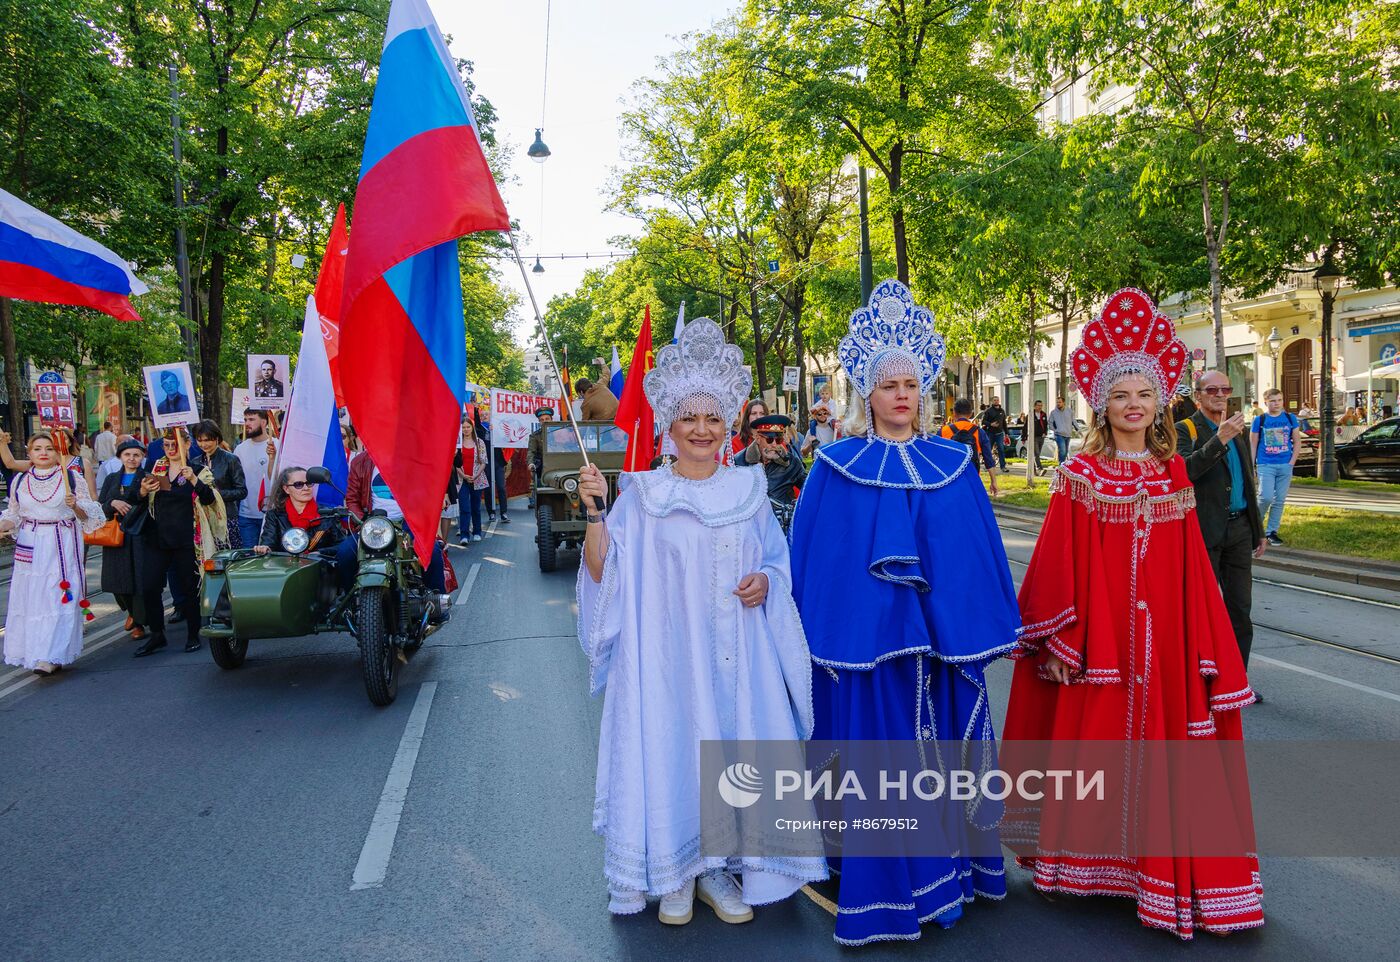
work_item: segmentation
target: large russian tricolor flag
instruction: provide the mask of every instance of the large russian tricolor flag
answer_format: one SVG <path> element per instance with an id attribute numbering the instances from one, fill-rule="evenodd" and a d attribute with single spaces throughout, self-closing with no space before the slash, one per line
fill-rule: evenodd
<path id="1" fill-rule="evenodd" d="M 140 320 L 129 297 L 146 293 L 148 289 L 134 274 L 126 262 L 112 251 L 0 188 L 0 295 L 23 300 L 90 307 L 122 320 Z"/>
<path id="2" fill-rule="evenodd" d="M 420 558 L 426 565 L 436 535 L 459 432 L 466 382 L 465 333 L 456 237 L 480 230 L 509 230 L 509 220 L 485 158 L 470 105 L 452 57 L 424 0 L 393 0 L 355 198 L 354 225 L 346 266 L 339 360 L 341 385 L 351 418 L 377 468 L 404 512 Z"/>
<path id="3" fill-rule="evenodd" d="M 284 423 L 277 468 L 324 466 L 329 470 L 333 484 L 317 486 L 316 501 L 323 506 L 340 506 L 348 480 L 348 460 L 340 427 L 330 358 L 327 325 L 338 314 L 341 304 L 341 285 L 346 244 L 343 206 L 338 214 L 329 239 L 315 291 L 308 297 L 303 330 L 288 412 Z"/>

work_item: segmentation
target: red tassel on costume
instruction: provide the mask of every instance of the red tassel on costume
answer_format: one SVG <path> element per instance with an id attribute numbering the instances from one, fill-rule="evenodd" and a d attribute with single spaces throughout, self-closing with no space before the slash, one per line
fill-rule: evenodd
<path id="1" fill-rule="evenodd" d="M 90 601 L 85 598 L 78 602 L 80 608 L 84 609 L 88 609 L 90 606 Z"/>
<path id="2" fill-rule="evenodd" d="M 85 612 L 85 620 L 89 622 L 95 620 L 95 615 L 90 611 Z"/>
<path id="3" fill-rule="evenodd" d="M 71 593 L 67 592 L 64 592 L 61 602 L 63 604 L 67 604 L 71 602 L 72 598 Z"/>
<path id="4" fill-rule="evenodd" d="M 71 584 L 66 580 L 62 580 L 59 584 L 60 589 L 66 592 L 71 588 Z"/>

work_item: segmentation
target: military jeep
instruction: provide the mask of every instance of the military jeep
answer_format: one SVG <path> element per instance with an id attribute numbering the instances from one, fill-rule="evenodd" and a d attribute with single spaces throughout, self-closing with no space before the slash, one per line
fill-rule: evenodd
<path id="1" fill-rule="evenodd" d="M 564 422 L 544 424 L 542 471 L 535 481 L 534 493 L 536 506 L 537 542 L 540 570 L 547 572 L 556 570 L 559 549 L 581 547 L 586 531 L 586 508 L 578 494 L 578 475 L 584 463 L 578 440 L 570 423 Z M 611 422 L 599 421 L 579 421 L 579 429 L 590 460 L 600 468 L 608 482 L 609 504 L 615 499 L 628 441 L 628 435 Z"/>

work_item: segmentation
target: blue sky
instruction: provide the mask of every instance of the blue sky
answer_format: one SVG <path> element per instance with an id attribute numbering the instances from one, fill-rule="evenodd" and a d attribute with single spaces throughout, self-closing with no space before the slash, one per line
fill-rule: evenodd
<path id="1" fill-rule="evenodd" d="M 632 82 L 651 73 L 657 59 L 676 49 L 678 35 L 705 28 L 737 7 L 740 0 L 552 0 L 548 86 L 544 120 L 545 139 L 554 155 L 544 164 L 544 218 L 541 226 L 540 167 L 524 156 L 540 121 L 544 55 L 546 0 L 514 0 L 508 3 L 477 0 L 429 0 L 455 56 L 474 61 L 477 89 L 496 106 L 498 138 L 513 148 L 512 181 L 501 186 L 508 211 L 520 221 L 530 264 L 536 251 L 549 254 L 608 250 L 608 236 L 636 231 L 635 221 L 602 211 L 607 200 L 603 192 L 611 170 L 620 162 L 618 117 Z M 544 275 L 531 275 L 542 308 L 551 296 L 574 289 L 586 269 L 600 262 L 546 260 Z M 509 265 L 504 280 L 522 294 L 521 320 L 533 322 L 518 271 Z M 518 331 L 517 342 L 524 344 L 524 331 Z"/>

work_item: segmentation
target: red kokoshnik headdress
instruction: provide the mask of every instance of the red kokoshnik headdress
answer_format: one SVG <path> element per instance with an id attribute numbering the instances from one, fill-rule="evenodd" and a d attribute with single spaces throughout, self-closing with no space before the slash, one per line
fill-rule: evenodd
<path id="1" fill-rule="evenodd" d="M 1174 393 L 1188 365 L 1188 353 L 1184 342 L 1176 335 L 1173 321 L 1158 311 L 1150 298 L 1140 290 L 1126 287 L 1111 296 L 1098 316 L 1083 328 L 1080 345 L 1071 355 L 1072 371 L 1076 387 L 1097 413 L 1105 412 L 1109 390 L 1116 382 L 1128 374 L 1141 374 L 1157 384 L 1161 404 Z"/>

